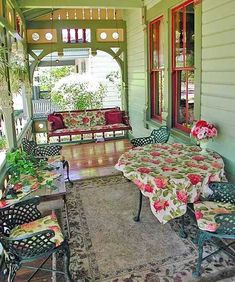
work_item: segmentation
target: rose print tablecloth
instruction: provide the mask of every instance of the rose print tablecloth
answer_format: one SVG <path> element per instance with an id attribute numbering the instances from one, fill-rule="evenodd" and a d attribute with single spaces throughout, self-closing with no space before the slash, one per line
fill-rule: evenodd
<path id="1" fill-rule="evenodd" d="M 9 198 L 7 195 L 6 199 L 0 199 L 0 208 L 3 208 L 13 204 L 17 202 L 25 197 L 32 192 L 45 186 L 51 186 L 50 182 L 54 182 L 52 181 L 60 176 L 60 175 L 57 171 L 53 170 L 55 171 L 41 171 L 40 174 L 41 178 L 42 176 L 42 181 L 40 182 L 34 177 L 30 175 L 22 175 L 18 183 L 14 184 L 14 190 L 18 193 L 16 193 L 14 198 Z M 28 186 L 29 187 L 28 191 L 24 191 L 24 186 Z M 24 184 L 24 183 L 24 182 L 28 184 Z"/>
<path id="2" fill-rule="evenodd" d="M 141 191 L 143 195 L 150 199 L 151 210 L 161 223 L 165 223 L 170 220 L 186 213 L 187 207 L 187 203 L 192 203 L 198 200 L 201 193 L 205 196 L 207 188 L 207 184 L 212 181 L 221 181 L 224 176 L 224 164 L 222 159 L 219 155 L 212 151 L 208 151 L 208 154 L 204 155 L 200 154 L 201 150 L 198 146 L 189 146 L 177 143 L 175 144 L 152 144 L 141 147 L 137 147 L 123 154 L 116 165 L 115 168 L 123 172 L 124 176 L 134 182 Z"/>

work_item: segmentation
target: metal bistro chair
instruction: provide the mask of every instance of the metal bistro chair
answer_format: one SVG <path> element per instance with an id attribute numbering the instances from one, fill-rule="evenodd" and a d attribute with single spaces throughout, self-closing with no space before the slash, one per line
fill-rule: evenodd
<path id="1" fill-rule="evenodd" d="M 66 167 L 67 177 L 68 178 L 66 178 L 71 185 L 73 185 L 73 183 L 70 179 L 69 174 L 69 165 L 68 161 L 64 160 L 60 153 L 62 148 L 62 146 L 58 145 L 46 145 L 40 146 L 33 140 L 28 140 L 27 138 L 23 138 L 22 143 L 22 148 L 27 154 L 31 155 L 36 158 L 46 160 L 46 161 L 50 158 L 54 158 L 54 159 L 62 162 L 63 168 L 64 170 Z"/>
<path id="2" fill-rule="evenodd" d="M 235 184 L 224 182 L 213 182 L 209 184 L 209 188 L 214 192 L 212 194 L 202 201 L 194 204 L 195 215 L 199 229 L 200 229 L 198 237 L 198 251 L 199 253 L 198 260 L 195 272 L 193 272 L 193 277 L 199 277 L 201 274 L 201 267 L 202 261 L 215 254 L 222 250 L 227 250 L 235 241 Z M 214 238 L 219 239 L 228 239 L 233 241 L 226 245 L 224 244 L 218 249 L 212 253 L 203 258 L 203 246 L 205 242 Z M 234 259 L 235 257 L 234 251 L 229 253 Z"/>
<path id="3" fill-rule="evenodd" d="M 46 271 L 61 273 L 65 275 L 68 281 L 72 281 L 72 279 L 69 271 L 70 255 L 69 247 L 66 239 L 63 235 L 55 215 L 51 215 L 42 217 L 40 211 L 36 208 L 40 201 L 39 197 L 35 197 L 27 200 L 21 201 L 7 207 L 0 209 L 0 243 L 2 244 L 4 252 L 3 271 L 5 276 L 8 275 L 8 282 L 13 282 L 17 271 L 20 267 L 36 270 L 35 271 L 28 280 L 29 282 L 39 269 Z M 44 268 L 43 266 L 52 254 L 59 252 L 64 253 L 65 263 L 65 272 L 59 271 L 55 269 Z M 44 262 L 37 268 L 32 266 L 24 265 L 26 263 L 31 262 L 40 258 L 45 258 Z"/>
<path id="4" fill-rule="evenodd" d="M 170 135 L 170 131 L 168 127 L 166 126 L 162 126 L 158 129 L 154 129 L 151 133 L 150 136 L 146 137 L 135 138 L 130 141 L 134 147 L 148 145 L 146 144 L 162 143 L 166 143 L 168 140 Z"/>
<path id="5" fill-rule="evenodd" d="M 158 129 L 154 129 L 151 133 L 150 136 L 146 137 L 135 138 L 130 141 L 134 147 L 143 146 L 149 144 L 161 143 L 165 143 L 169 140 L 170 132 L 169 128 L 166 126 L 162 126 Z M 138 222 L 139 220 L 140 222 L 140 215 L 142 207 L 142 200 L 143 196 L 140 190 L 139 195 L 139 206 L 137 215 L 134 217 L 134 221 Z"/>

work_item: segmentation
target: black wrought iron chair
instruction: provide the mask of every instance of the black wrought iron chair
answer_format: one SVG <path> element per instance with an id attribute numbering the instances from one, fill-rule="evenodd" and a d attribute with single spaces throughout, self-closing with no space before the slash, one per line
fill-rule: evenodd
<path id="1" fill-rule="evenodd" d="M 68 183 L 72 184 L 74 183 L 70 180 L 69 173 L 69 165 L 68 161 L 64 159 L 61 155 L 61 151 L 62 147 L 61 145 L 43 145 L 39 146 L 34 140 L 28 140 L 27 138 L 23 138 L 22 143 L 22 149 L 28 154 L 38 159 L 42 159 L 47 161 L 49 159 L 54 158 L 54 160 L 61 161 L 64 169 L 66 169 Z"/>
<path id="2" fill-rule="evenodd" d="M 169 128 L 166 126 L 162 126 L 158 129 L 154 129 L 151 133 L 150 136 L 146 137 L 135 138 L 130 141 L 134 147 L 143 146 L 149 144 L 161 143 L 165 143 L 169 140 L 170 132 Z M 140 215 L 142 207 L 142 200 L 143 196 L 141 190 L 139 193 L 139 206 L 137 215 L 134 217 L 134 221 L 138 222 L 139 220 L 140 222 Z"/>
<path id="3" fill-rule="evenodd" d="M 18 202 L 10 206 L 0 209 L 0 243 L 2 244 L 4 252 L 4 276 L 8 276 L 8 282 L 13 282 L 17 271 L 20 267 L 23 267 L 35 270 L 29 280 L 36 274 L 39 269 L 46 271 L 57 272 L 65 275 L 68 281 L 72 281 L 72 280 L 69 270 L 70 256 L 69 247 L 66 238 L 64 238 L 57 220 L 55 216 L 53 215 L 42 217 L 40 211 L 36 208 L 40 202 L 39 197 L 33 198 Z M 44 268 L 43 266 L 52 254 L 59 252 L 65 255 L 65 271 L 58 271 L 55 269 Z M 46 258 L 39 268 L 31 266 L 25 265 L 24 264 L 38 259 L 40 258 Z"/>
<path id="4" fill-rule="evenodd" d="M 195 214 L 198 226 L 200 230 L 198 236 L 198 250 L 199 254 L 196 269 L 193 273 L 193 277 L 197 277 L 201 275 L 201 265 L 204 260 L 217 253 L 222 250 L 227 250 L 231 245 L 235 243 L 235 184 L 224 182 L 213 182 L 209 184 L 209 188 L 214 192 L 205 199 L 200 202 L 194 204 Z M 203 247 L 205 242 L 214 238 L 218 240 L 225 239 L 231 239 L 230 243 L 224 244 L 215 251 L 203 258 Z M 228 252 L 235 258 L 234 252 Z"/>
<path id="5" fill-rule="evenodd" d="M 162 126 L 158 129 L 154 129 L 151 133 L 150 136 L 146 137 L 135 138 L 130 141 L 134 147 L 148 145 L 146 144 L 162 143 L 166 143 L 168 140 L 170 135 L 170 131 L 167 126 Z"/>

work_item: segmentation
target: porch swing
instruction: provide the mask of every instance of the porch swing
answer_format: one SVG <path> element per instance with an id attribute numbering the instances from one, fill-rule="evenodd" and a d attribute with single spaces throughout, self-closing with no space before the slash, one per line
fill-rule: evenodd
<path id="1" fill-rule="evenodd" d="M 97 142 L 105 139 L 105 133 L 112 133 L 111 138 L 116 138 L 116 131 L 121 131 L 124 137 L 125 136 L 124 132 L 132 129 L 129 123 L 129 119 L 125 111 L 121 111 L 119 107 L 110 107 L 112 108 L 93 109 L 61 111 L 56 112 L 49 116 L 48 117 L 48 143 L 50 142 L 50 138 L 57 137 L 60 143 L 62 137 L 69 137 L 69 142 L 73 142 L 72 137 L 77 135 L 81 135 L 79 141 L 83 143 L 84 135 L 90 135 L 92 140 L 96 139 Z M 119 37 L 117 37 L 118 46 L 120 47 L 114 48 L 118 50 L 117 53 L 112 50 L 108 53 L 115 59 L 119 58 L 121 49 Z M 118 26 L 116 26 L 116 30 L 115 34 L 119 33 L 118 32 Z M 96 54 L 96 50 L 92 50 L 92 54 Z M 58 118 L 60 118 L 60 122 L 56 123 Z"/>

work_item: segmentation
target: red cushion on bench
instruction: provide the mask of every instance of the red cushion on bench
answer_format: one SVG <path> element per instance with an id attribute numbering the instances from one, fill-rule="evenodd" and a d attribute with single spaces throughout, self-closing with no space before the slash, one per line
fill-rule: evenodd
<path id="1" fill-rule="evenodd" d="M 63 118 L 61 114 L 52 114 L 48 115 L 48 121 L 51 122 L 52 122 L 52 129 L 53 131 L 58 129 L 62 129 L 65 128 L 64 121 L 63 123 Z"/>
<path id="2" fill-rule="evenodd" d="M 120 111 L 109 111 L 105 113 L 105 116 L 106 124 L 113 124 L 122 123 L 122 112 Z"/>

